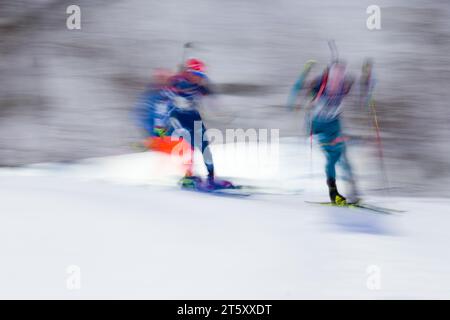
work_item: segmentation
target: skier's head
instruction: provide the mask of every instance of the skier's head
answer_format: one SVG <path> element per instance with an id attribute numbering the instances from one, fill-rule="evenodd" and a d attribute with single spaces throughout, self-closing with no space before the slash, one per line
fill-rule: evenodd
<path id="1" fill-rule="evenodd" d="M 194 58 L 190 58 L 185 62 L 185 66 L 184 66 L 186 71 L 195 71 L 205 73 L 205 69 L 206 69 L 205 65 L 201 60 Z"/>
<path id="2" fill-rule="evenodd" d="M 190 81 L 196 83 L 203 83 L 207 78 L 205 71 L 206 69 L 205 65 L 201 60 L 193 58 L 187 60 L 185 64 L 184 73 L 186 77 Z"/>

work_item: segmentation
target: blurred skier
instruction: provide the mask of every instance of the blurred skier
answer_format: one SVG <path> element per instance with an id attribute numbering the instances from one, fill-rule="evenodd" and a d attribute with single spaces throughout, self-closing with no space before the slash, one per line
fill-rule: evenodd
<path id="1" fill-rule="evenodd" d="M 173 100 L 172 107 L 169 113 L 170 122 L 174 130 L 189 143 L 192 151 L 191 158 L 193 157 L 193 152 L 195 148 L 201 150 L 205 166 L 208 172 L 207 185 L 212 188 L 216 187 L 214 176 L 214 166 L 208 140 L 205 135 L 206 128 L 203 123 L 202 118 L 198 110 L 197 110 L 201 97 L 212 93 L 210 86 L 209 80 L 205 72 L 205 65 L 202 61 L 193 58 L 187 60 L 180 73 L 170 79 L 171 92 L 173 93 Z M 180 182 L 183 187 L 196 187 L 202 180 L 198 177 L 193 175 L 192 170 L 187 170 L 185 175 Z"/>
<path id="2" fill-rule="evenodd" d="M 348 94 L 353 84 L 354 79 L 346 73 L 346 66 L 343 62 L 334 61 L 322 74 L 311 82 L 309 86 L 310 93 L 312 96 L 312 108 L 310 112 L 310 135 L 316 136 L 326 157 L 326 166 L 325 168 L 330 199 L 332 203 L 339 205 L 343 205 L 351 203 L 357 203 L 359 200 L 357 188 L 352 170 L 346 154 L 345 138 L 342 133 L 340 116 L 344 97 Z M 344 171 L 344 178 L 349 182 L 350 188 L 350 192 L 347 199 L 339 193 L 336 183 L 336 166 L 337 162 L 341 165 Z"/>
<path id="3" fill-rule="evenodd" d="M 162 77 L 144 98 L 140 113 L 141 125 L 150 136 L 148 148 L 171 153 L 180 141 L 189 147 L 182 146 L 183 153 L 188 152 L 188 164 L 185 175 L 179 183 L 184 187 L 213 189 L 220 188 L 229 188 L 233 186 L 229 181 L 215 179 L 214 166 L 208 140 L 205 134 L 206 129 L 203 123 L 201 115 L 197 109 L 201 97 L 211 94 L 210 84 L 205 72 L 205 64 L 197 59 L 188 59 L 179 73 L 169 77 Z M 201 150 L 205 166 L 208 172 L 207 180 L 205 182 L 199 177 L 193 175 L 192 165 L 193 153 L 196 148 Z M 180 137 L 181 140 L 173 139 L 172 135 Z"/>

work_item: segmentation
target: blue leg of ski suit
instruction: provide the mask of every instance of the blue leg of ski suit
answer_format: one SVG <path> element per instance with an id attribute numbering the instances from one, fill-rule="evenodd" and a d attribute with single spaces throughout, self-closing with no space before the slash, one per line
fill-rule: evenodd
<path id="1" fill-rule="evenodd" d="M 206 167 L 209 175 L 214 176 L 214 168 L 212 156 L 210 151 L 208 139 L 204 139 L 206 129 L 202 121 L 202 119 L 198 111 L 194 109 L 189 109 L 187 110 L 175 108 L 170 112 L 170 117 L 176 124 L 174 125 L 175 129 L 180 129 L 188 131 L 189 136 L 184 138 L 189 141 L 192 148 L 197 148 L 201 150 Z M 195 122 L 200 123 L 201 121 L 201 128 L 198 123 L 196 127 Z"/>
<path id="2" fill-rule="evenodd" d="M 319 119 L 313 119 L 312 124 L 312 134 L 317 135 L 323 151 L 324 151 L 326 158 L 326 164 L 325 168 L 327 179 L 336 179 L 336 164 L 339 162 L 344 172 L 344 176 L 345 180 L 353 180 L 352 170 L 346 155 L 345 144 L 344 142 L 332 143 L 342 135 L 340 120 L 337 118 L 330 121 L 322 121 Z"/>

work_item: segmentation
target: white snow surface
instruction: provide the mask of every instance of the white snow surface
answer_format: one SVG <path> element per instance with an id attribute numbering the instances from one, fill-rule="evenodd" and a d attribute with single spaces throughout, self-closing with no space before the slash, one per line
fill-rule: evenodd
<path id="1" fill-rule="evenodd" d="M 347 299 L 450 298 L 450 260 L 448 247 L 450 220 L 448 199 L 373 197 L 366 193 L 366 201 L 407 211 L 393 215 L 381 215 L 365 211 L 308 204 L 304 200 L 325 201 L 327 197 L 322 174 L 323 161 L 317 152 L 309 154 L 308 145 L 283 141 L 275 158 L 258 159 L 260 166 L 238 157 L 242 166 L 230 160 L 230 150 L 216 145 L 213 150 L 218 174 L 240 182 L 286 190 L 303 188 L 299 195 L 278 194 L 261 194 L 244 198 L 223 197 L 179 190 L 175 185 L 180 172 L 167 156 L 150 152 L 87 160 L 70 164 L 49 163 L 0 171 L 0 252 L 2 259 L 0 267 L 0 298 L 114 299 L 259 299 L 340 298 Z M 70 265 L 80 269 L 80 288 L 72 291 L 66 285 L 71 278 Z M 368 162 L 356 161 L 357 171 Z M 238 148 L 237 154 L 242 154 L 242 148 Z"/>

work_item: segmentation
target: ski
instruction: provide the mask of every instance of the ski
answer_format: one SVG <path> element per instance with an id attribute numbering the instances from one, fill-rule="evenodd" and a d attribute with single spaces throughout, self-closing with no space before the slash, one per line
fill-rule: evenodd
<path id="1" fill-rule="evenodd" d="M 271 187 L 266 187 L 247 185 L 239 185 L 238 188 L 243 191 L 249 193 L 253 195 L 271 195 L 276 196 L 297 195 L 302 194 L 304 190 L 302 189 L 298 189 L 294 190 L 281 188 Z"/>
<path id="2" fill-rule="evenodd" d="M 403 210 L 395 209 L 391 208 L 387 208 L 367 203 L 363 203 L 359 205 L 363 208 L 374 210 L 385 211 L 392 213 L 404 213 L 407 211 Z"/>
<path id="3" fill-rule="evenodd" d="M 243 197 L 254 196 L 283 196 L 298 195 L 303 193 L 303 189 L 291 190 L 284 189 L 278 188 L 273 188 L 256 186 L 248 185 L 234 185 L 229 188 L 222 188 L 212 189 L 204 188 L 200 186 L 193 187 L 181 187 L 182 189 L 187 190 L 196 191 L 206 193 L 212 193 L 218 195 Z"/>
<path id="4" fill-rule="evenodd" d="M 321 202 L 305 201 L 306 203 L 329 206 L 346 208 L 361 209 L 371 211 L 375 213 L 384 214 L 396 214 L 401 213 L 406 211 L 394 209 L 382 207 L 365 203 L 360 203 L 350 204 L 340 205 L 330 202 Z"/>
<path id="5" fill-rule="evenodd" d="M 239 186 L 235 186 L 231 188 L 226 188 L 210 189 L 202 187 L 183 187 L 182 185 L 181 190 L 209 194 L 217 196 L 232 197 L 236 197 L 240 198 L 244 197 L 248 197 L 252 195 L 252 193 L 246 192 L 242 190 Z"/>

